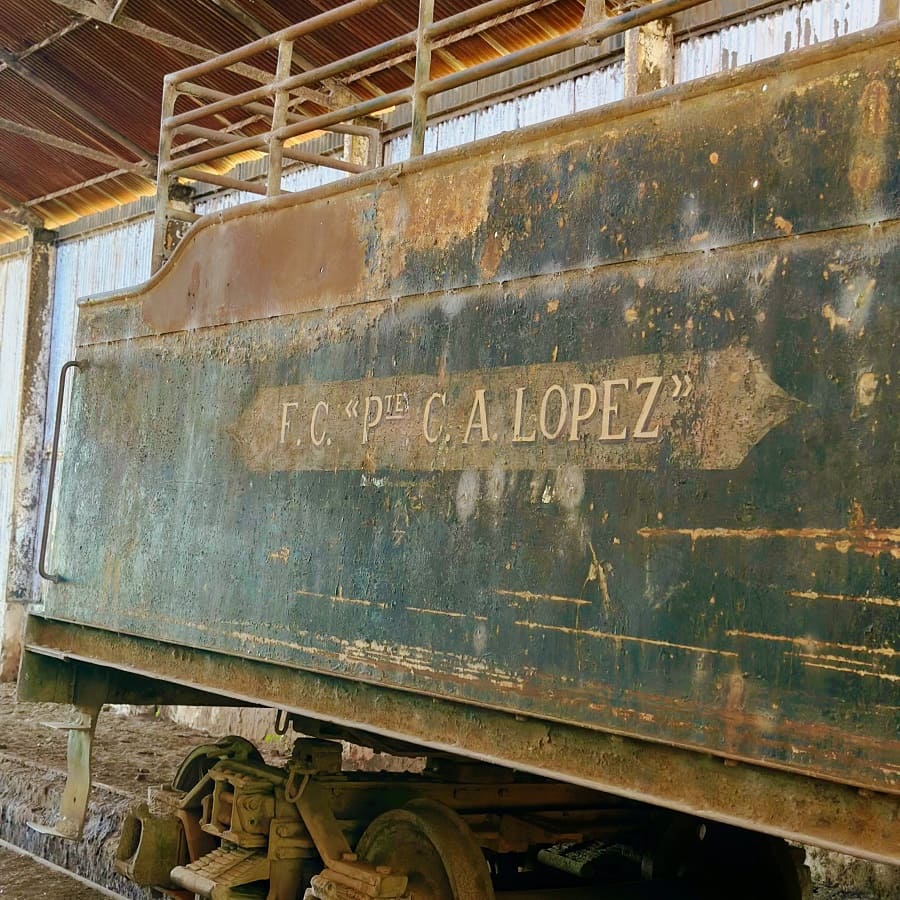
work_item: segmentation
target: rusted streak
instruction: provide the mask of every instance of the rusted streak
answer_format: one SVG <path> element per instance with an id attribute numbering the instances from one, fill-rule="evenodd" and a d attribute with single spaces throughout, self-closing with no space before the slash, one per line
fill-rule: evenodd
<path id="1" fill-rule="evenodd" d="M 833 549 L 845 554 L 850 550 L 872 556 L 888 553 L 895 558 L 900 558 L 900 528 L 858 528 L 848 529 L 790 528 L 781 529 L 677 528 L 642 528 L 636 532 L 643 538 L 678 536 L 687 536 L 694 542 L 705 539 L 734 539 L 752 541 L 778 538 L 816 541 L 816 550 Z"/>
<path id="2" fill-rule="evenodd" d="M 853 652 L 885 656 L 891 658 L 898 655 L 897 651 L 889 647 L 867 647 L 863 645 L 854 645 L 835 642 L 820 641 L 812 638 L 791 637 L 782 635 L 776 635 L 754 632 L 747 632 L 736 629 L 730 629 L 725 632 L 727 636 L 732 637 L 788 643 L 801 647 L 812 648 L 825 647 L 832 647 Z"/>
<path id="3" fill-rule="evenodd" d="M 348 597 L 338 594 L 325 594 L 302 590 L 295 590 L 295 595 L 318 599 L 326 599 L 334 602 L 351 604 L 365 606 L 373 606 L 377 608 L 384 609 L 388 608 L 387 604 L 377 602 L 360 598 Z"/>
<path id="4" fill-rule="evenodd" d="M 408 606 L 404 608 L 411 612 L 442 616 L 454 618 L 467 618 L 466 614 L 453 611 L 448 611 L 431 609 Z"/>
<path id="5" fill-rule="evenodd" d="M 514 591 L 502 589 L 495 589 L 494 593 L 498 595 L 513 597 L 529 601 L 544 600 L 555 602 L 567 603 L 577 605 L 590 605 L 591 601 L 580 598 L 576 598 L 552 594 L 536 593 L 529 591 Z"/>
<path id="6" fill-rule="evenodd" d="M 821 593 L 813 591 L 787 591 L 788 595 L 803 599 L 820 600 L 846 601 L 874 605 L 896 607 L 900 607 L 900 600 L 886 597 L 874 597 Z"/>
<path id="7" fill-rule="evenodd" d="M 515 625 L 533 629 L 554 631 L 581 636 L 618 641 L 630 642 L 647 645 L 688 651 L 703 654 L 712 654 L 735 658 L 739 655 L 736 652 L 681 644 L 646 638 L 639 638 L 634 636 L 608 633 L 592 630 L 584 630 L 568 627 L 550 625 L 525 621 L 516 621 Z"/>
<path id="8" fill-rule="evenodd" d="M 884 673 L 869 672 L 854 668 L 809 662 L 804 662 L 804 666 L 808 668 L 819 669 L 875 678 L 892 682 L 900 682 L 900 675 L 895 675 Z"/>

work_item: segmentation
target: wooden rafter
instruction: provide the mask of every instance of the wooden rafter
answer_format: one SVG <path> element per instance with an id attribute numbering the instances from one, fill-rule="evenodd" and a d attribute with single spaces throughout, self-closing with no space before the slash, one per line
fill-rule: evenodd
<path id="1" fill-rule="evenodd" d="M 151 165 L 145 162 L 136 164 L 111 154 L 65 139 L 53 134 L 0 117 L 0 131 L 5 131 L 36 142 L 102 163 L 113 169 L 133 171 L 142 174 L 148 171 Z"/>
<path id="2" fill-rule="evenodd" d="M 0 202 L 9 208 L 5 210 L 0 209 L 0 218 L 5 219 L 18 225 L 30 228 L 44 228 L 44 221 L 35 213 L 27 207 L 21 204 L 0 190 Z"/>
<path id="3" fill-rule="evenodd" d="M 132 153 L 145 163 L 155 165 L 155 158 L 150 154 L 99 116 L 89 110 L 71 96 L 48 82 L 32 70 L 28 64 L 17 59 L 13 54 L 0 50 L 0 60 L 20 78 L 46 95 L 51 97 L 102 133 Z"/>
<path id="4" fill-rule="evenodd" d="M 56 5 L 75 13 L 134 35 L 192 58 L 205 61 L 219 56 L 220 52 L 198 45 L 179 37 L 152 27 L 141 21 L 122 15 L 111 16 L 116 11 L 114 7 L 82 0 L 50 0 Z M 274 79 L 272 74 L 251 65 L 240 63 L 230 67 L 233 72 L 266 84 Z"/>
<path id="5" fill-rule="evenodd" d="M 191 58 L 205 61 L 219 57 L 221 53 L 152 27 L 143 22 L 120 14 L 111 20 L 110 15 L 115 11 L 111 6 L 101 5 L 84 0 L 50 0 L 56 5 L 78 14 L 128 33 Z M 273 74 L 245 63 L 237 63 L 226 68 L 260 83 L 270 83 L 274 78 Z M 301 98 L 328 107 L 333 105 L 323 93 L 310 89 L 304 89 Z"/>

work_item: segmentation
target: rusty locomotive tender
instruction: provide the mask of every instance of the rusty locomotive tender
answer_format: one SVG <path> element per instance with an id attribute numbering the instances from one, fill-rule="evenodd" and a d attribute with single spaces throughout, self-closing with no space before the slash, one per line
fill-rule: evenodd
<path id="1" fill-rule="evenodd" d="M 120 868 L 173 897 L 382 898 L 605 897 L 610 885 L 662 886 L 655 896 L 808 897 L 809 882 L 797 841 L 900 864 L 897 441 L 896 315 L 900 229 L 898 25 L 888 23 L 859 36 L 399 165 L 381 167 L 298 196 L 282 195 L 201 220 L 147 285 L 81 304 L 66 457 L 53 500 L 56 518 L 44 605 L 30 615 L 20 695 L 79 706 L 84 723 L 70 734 L 70 772 L 56 833 L 77 837 L 86 811 L 92 729 L 103 702 L 267 704 L 302 735 L 286 768 L 271 768 L 244 739 L 202 746 L 181 767 L 161 810 L 139 809 L 124 826 Z M 340 739 L 428 761 L 417 774 L 342 773 Z"/>

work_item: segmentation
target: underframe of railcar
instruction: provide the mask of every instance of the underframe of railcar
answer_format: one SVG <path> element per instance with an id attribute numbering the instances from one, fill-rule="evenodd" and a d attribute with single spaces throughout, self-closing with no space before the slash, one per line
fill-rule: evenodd
<path id="1" fill-rule="evenodd" d="M 900 863 L 897 831 L 899 797 L 670 746 L 454 702 L 230 656 L 33 616 L 30 620 L 20 686 L 21 695 L 31 700 L 70 704 L 96 713 L 101 703 L 261 705 L 283 710 L 299 733 L 332 740 L 344 739 L 400 755 L 423 755 L 435 760 L 482 762 L 496 775 L 478 775 L 482 784 L 503 785 L 506 770 L 594 791 L 598 810 L 620 800 L 629 802 L 625 823 L 633 829 L 635 811 L 657 806 L 675 815 L 669 822 L 714 823 L 823 847 L 890 864 Z"/>

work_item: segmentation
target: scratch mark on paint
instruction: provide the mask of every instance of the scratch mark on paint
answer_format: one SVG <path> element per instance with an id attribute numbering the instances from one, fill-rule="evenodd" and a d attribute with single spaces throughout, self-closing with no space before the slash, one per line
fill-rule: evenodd
<path id="1" fill-rule="evenodd" d="M 278 550 L 269 552 L 267 558 L 269 562 L 279 562 L 286 565 L 289 560 L 291 551 L 289 547 L 283 546 Z"/>
<path id="2" fill-rule="evenodd" d="M 803 648 L 815 649 L 819 647 L 826 648 L 832 647 L 852 652 L 884 656 L 891 658 L 898 655 L 897 651 L 890 647 L 867 647 L 863 645 L 854 645 L 835 642 L 820 641 L 816 639 L 784 636 L 753 632 L 746 632 L 736 629 L 731 629 L 725 632 L 726 636 L 733 637 L 787 643 Z"/>
<path id="3" fill-rule="evenodd" d="M 592 543 L 588 541 L 588 546 L 591 554 L 592 560 L 586 577 L 582 587 L 582 594 L 590 581 L 597 581 L 601 596 L 604 610 L 609 613 L 612 607 L 604 564 L 599 561 L 595 550 Z"/>
<path id="4" fill-rule="evenodd" d="M 684 650 L 697 653 L 719 655 L 733 658 L 737 658 L 737 652 L 675 643 L 660 640 L 589 630 L 583 630 L 562 626 L 557 626 L 527 621 L 515 621 L 515 625 L 532 629 L 554 631 L 563 633 L 609 640 L 630 642 L 673 649 Z"/>
<path id="5" fill-rule="evenodd" d="M 844 601 L 875 605 L 895 607 L 900 607 L 900 600 L 886 597 L 876 597 L 821 593 L 812 591 L 787 591 L 788 595 L 802 599 L 817 600 L 821 600 Z"/>
<path id="6" fill-rule="evenodd" d="M 804 662 L 804 666 L 808 668 L 840 672 L 865 677 L 875 678 L 892 682 L 900 682 L 900 675 L 895 675 L 883 673 L 870 672 L 855 668 L 809 662 Z"/>
<path id="7" fill-rule="evenodd" d="M 529 601 L 542 600 L 566 603 L 577 605 L 591 605 L 591 601 L 580 598 L 576 598 L 552 594 L 534 593 L 530 591 L 515 591 L 500 589 L 495 589 L 493 593 L 503 596 L 508 596 Z"/>
<path id="8" fill-rule="evenodd" d="M 802 661 L 823 662 L 830 662 L 843 664 L 860 668 L 865 668 L 874 670 L 881 669 L 880 665 L 876 663 L 859 661 L 844 657 L 824 654 L 820 655 L 802 653 L 786 652 L 784 657 L 798 659 Z"/>
<path id="9" fill-rule="evenodd" d="M 833 549 L 845 554 L 850 550 L 872 556 L 888 553 L 895 558 L 900 558 L 900 528 L 863 528 L 841 529 L 797 528 L 774 529 L 686 528 L 641 528 L 636 533 L 646 539 L 659 537 L 680 536 L 690 537 L 692 543 L 705 539 L 735 539 L 751 541 L 780 538 L 816 541 L 816 549 Z"/>
<path id="10" fill-rule="evenodd" d="M 325 594 L 302 590 L 295 590 L 295 595 L 319 599 L 326 599 L 335 602 L 374 607 L 382 609 L 389 609 L 387 604 L 360 598 L 347 597 L 341 594 Z"/>
<path id="11" fill-rule="evenodd" d="M 405 610 L 412 612 L 429 614 L 455 618 L 467 618 L 466 614 L 453 611 L 447 611 L 423 608 L 407 606 Z"/>

